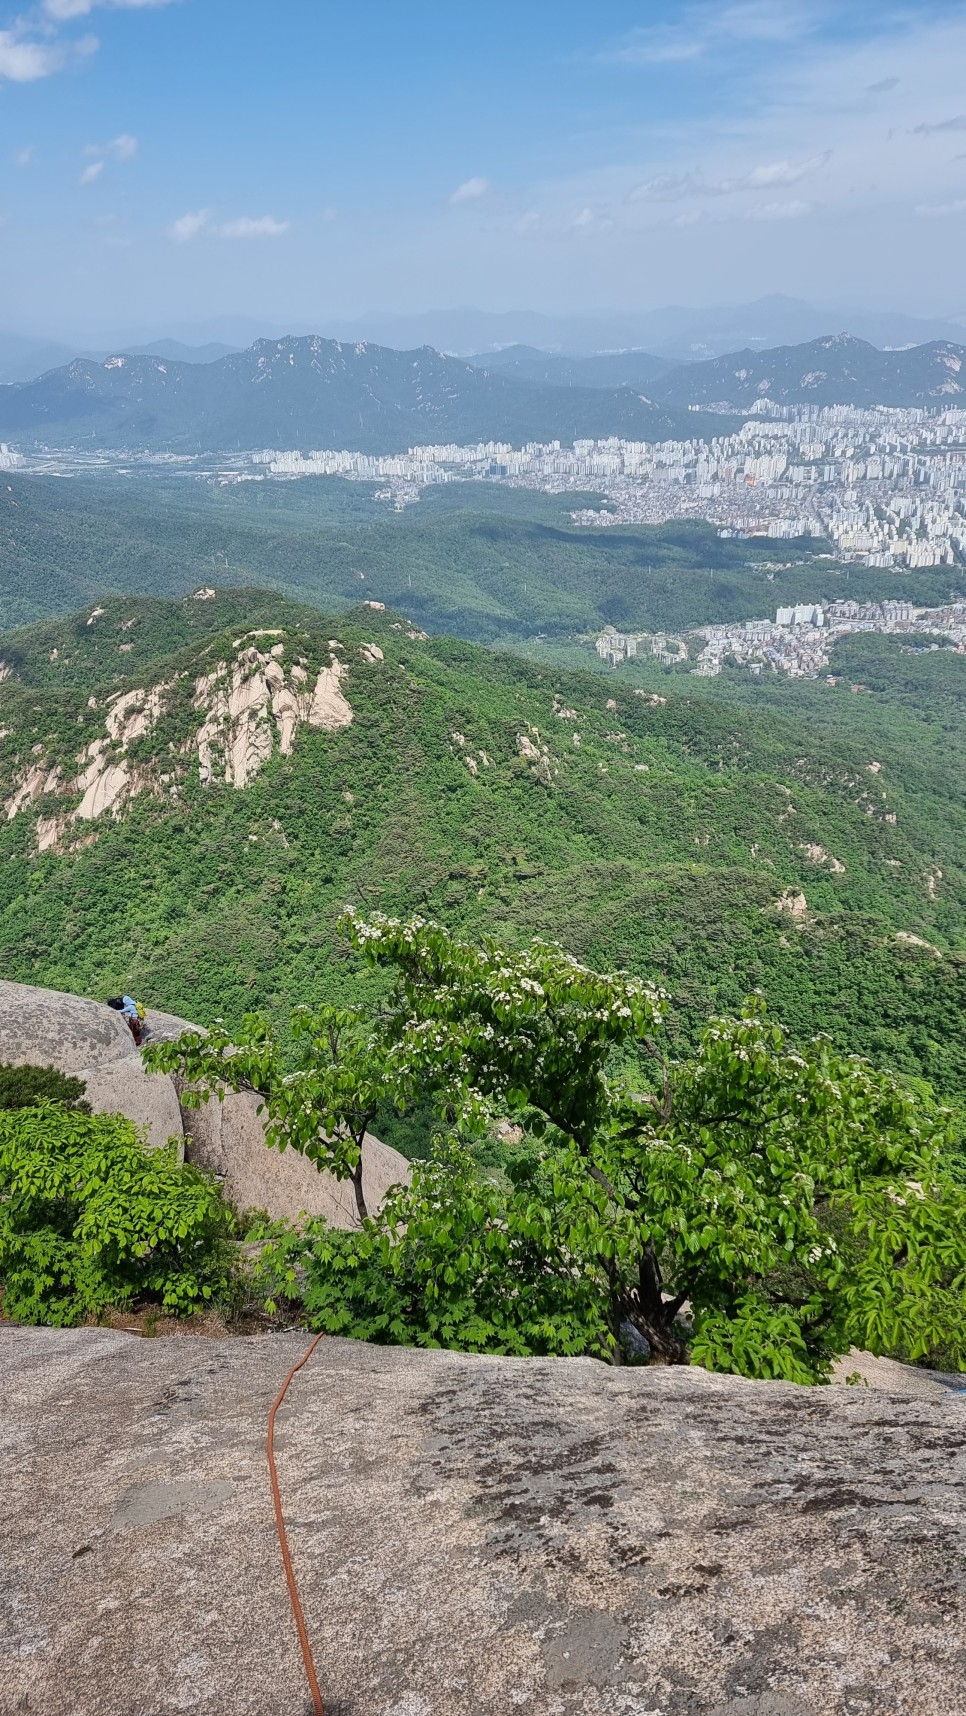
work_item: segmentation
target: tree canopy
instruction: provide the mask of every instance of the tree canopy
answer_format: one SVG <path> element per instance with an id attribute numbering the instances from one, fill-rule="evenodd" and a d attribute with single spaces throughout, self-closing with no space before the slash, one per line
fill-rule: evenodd
<path id="1" fill-rule="evenodd" d="M 349 916 L 342 926 L 362 959 L 391 970 L 396 986 L 382 1013 L 368 1022 L 327 1009 L 297 1020 L 299 1062 L 287 1070 L 281 1046 L 261 1022 L 234 1044 L 221 1032 L 156 1049 L 155 1059 L 211 1089 L 254 1088 L 264 1095 L 270 1143 L 295 1146 L 356 1187 L 362 1225 L 356 1234 L 334 1235 L 315 1224 L 275 1248 L 276 1281 L 305 1280 L 306 1306 L 320 1326 L 370 1338 L 513 1352 L 584 1352 L 619 1360 L 636 1330 L 655 1359 L 804 1382 L 817 1381 L 852 1343 L 919 1359 L 938 1348 L 966 1367 L 966 1191 L 947 1169 L 953 1114 L 820 1037 L 798 1050 L 753 996 L 739 1018 L 710 1020 L 691 1059 L 671 1061 L 660 1044 L 663 996 L 640 978 L 595 973 L 552 944 L 538 942 L 513 955 L 491 942 L 463 944 L 435 923 Z M 429 1099 L 439 1118 L 443 1141 L 377 1215 L 367 1210 L 361 1180 L 361 1135 L 387 1098 L 401 1107 Z M 500 1119 L 519 1123 L 519 1143 L 497 1176 L 481 1167 L 473 1144 Z"/>

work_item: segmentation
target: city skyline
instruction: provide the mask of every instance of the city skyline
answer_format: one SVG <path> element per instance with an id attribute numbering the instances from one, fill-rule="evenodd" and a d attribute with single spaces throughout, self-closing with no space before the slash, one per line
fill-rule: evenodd
<path id="1" fill-rule="evenodd" d="M 569 0 L 513 8 L 501 0 L 466 18 L 431 0 L 411 14 L 381 1 L 361 7 L 283 0 L 270 17 L 251 0 L 41 0 L 27 11 L 0 4 L 0 287 L 7 330 L 91 344 L 147 322 L 166 332 L 241 316 L 266 327 L 315 325 L 380 309 L 404 313 L 469 303 L 494 311 L 529 307 L 559 314 L 746 301 L 772 292 L 937 317 L 966 313 L 959 277 L 966 258 L 966 18 L 955 0 L 937 0 L 884 12 L 863 0 L 846 9 L 818 0 L 699 0 L 692 5 L 612 3 L 604 20 Z"/>

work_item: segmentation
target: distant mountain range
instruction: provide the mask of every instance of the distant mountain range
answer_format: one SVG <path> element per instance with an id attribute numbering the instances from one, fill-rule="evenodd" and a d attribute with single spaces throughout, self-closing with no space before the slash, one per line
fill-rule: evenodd
<path id="1" fill-rule="evenodd" d="M 659 392 L 661 378 L 676 367 L 671 361 L 644 351 L 635 350 L 602 353 L 587 357 L 572 357 L 523 345 L 513 345 L 494 352 L 480 354 L 469 359 L 475 366 L 519 380 L 548 386 L 645 389 Z"/>
<path id="2" fill-rule="evenodd" d="M 521 310 L 494 312 L 460 308 L 403 314 L 374 311 L 347 317 L 316 316 L 310 324 L 288 322 L 285 326 L 232 314 L 169 328 L 165 337 L 146 337 L 155 330 L 118 329 L 75 345 L 0 330 L 0 382 L 27 381 L 80 356 L 100 360 L 114 353 L 157 355 L 182 362 L 206 362 L 249 347 L 256 339 L 311 334 L 352 344 L 364 341 L 406 351 L 426 346 L 473 361 L 488 356 L 495 364 L 506 348 L 524 346 L 544 354 L 569 357 L 647 355 L 664 359 L 668 365 L 701 361 L 749 348 L 754 351 L 811 341 L 839 327 L 881 348 L 899 348 L 941 340 L 966 343 L 966 314 L 942 318 L 928 318 L 890 311 L 870 311 L 840 303 L 822 307 L 782 294 L 773 294 L 745 304 L 703 307 L 670 306 L 638 312 L 605 311 L 563 315 Z M 581 385 L 613 385 L 588 379 Z"/>
<path id="3" fill-rule="evenodd" d="M 966 346 L 938 340 L 903 351 L 883 351 L 853 335 L 841 334 L 763 352 L 748 349 L 706 362 L 678 367 L 657 380 L 653 391 L 668 404 L 745 411 L 765 396 L 779 404 L 936 407 L 966 404 Z"/>
<path id="4" fill-rule="evenodd" d="M 176 451 L 334 447 L 373 452 L 404 450 L 415 443 L 504 439 L 516 442 L 618 434 L 634 439 L 664 439 L 698 432 L 693 413 L 659 404 L 628 387 L 564 389 L 491 373 L 428 348 L 405 352 L 360 343 L 350 346 L 316 337 L 291 337 L 276 341 L 260 340 L 249 349 L 200 365 L 122 353 L 100 362 L 78 359 L 31 382 L 0 386 L 0 438 L 22 445 L 34 444 L 141 448 Z"/>
<path id="5" fill-rule="evenodd" d="M 52 342 L 38 342 L 14 336 L 0 334 L 0 384 L 33 380 L 54 367 L 63 367 L 79 356 L 101 361 L 111 355 L 111 348 L 77 351 L 72 347 Z M 215 341 L 193 346 L 174 339 L 162 338 L 153 342 L 125 346 L 125 351 L 131 355 L 154 355 L 188 363 L 209 363 L 239 347 Z"/>
<path id="6" fill-rule="evenodd" d="M 556 353 L 578 356 L 638 349 L 674 362 L 701 361 L 748 347 L 755 351 L 817 339 L 838 326 L 885 349 L 939 340 L 966 341 L 966 318 L 921 318 L 898 312 L 872 312 L 845 305 L 820 307 L 776 293 L 747 304 L 705 307 L 670 306 L 642 312 L 610 312 L 565 316 L 516 311 L 493 313 L 464 308 L 404 316 L 379 313 L 324 323 L 320 331 L 346 339 L 369 339 L 400 348 L 427 344 L 458 354 L 479 354 L 519 343 Z"/>
<path id="7" fill-rule="evenodd" d="M 746 412 L 764 397 L 781 404 L 929 407 L 966 403 L 966 346 L 946 341 L 935 341 L 899 351 L 883 350 L 851 335 L 840 334 L 760 352 L 747 349 L 708 361 L 674 366 L 653 354 L 633 351 L 578 359 L 519 345 L 491 354 L 480 354 L 471 361 L 489 371 L 568 388 L 606 385 L 647 387 L 651 397 L 673 407 Z"/>
<path id="8" fill-rule="evenodd" d="M 580 359 L 518 346 L 466 362 L 426 347 L 412 352 L 294 335 L 204 362 L 186 362 L 159 355 L 117 354 L 100 361 L 77 359 L 30 382 L 0 385 L 0 438 L 21 447 L 41 445 L 190 452 L 335 447 L 382 454 L 425 442 L 545 441 L 617 435 L 637 440 L 661 440 L 721 432 L 720 413 L 745 414 L 765 398 L 782 404 L 929 407 L 966 403 L 966 347 L 944 341 L 891 352 L 844 334 L 758 353 L 749 349 L 701 363 L 672 366 L 648 353 L 632 351 Z"/>

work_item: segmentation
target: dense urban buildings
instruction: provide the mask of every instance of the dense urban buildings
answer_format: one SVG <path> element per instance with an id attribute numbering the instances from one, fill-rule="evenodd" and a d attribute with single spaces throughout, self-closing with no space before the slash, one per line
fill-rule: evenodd
<path id="1" fill-rule="evenodd" d="M 828 668 L 831 648 L 838 639 L 851 633 L 907 634 L 910 648 L 951 648 L 966 655 L 966 602 L 960 601 L 936 608 L 918 607 L 902 599 L 863 603 L 839 599 L 831 603 L 778 608 L 774 622 L 761 619 L 701 627 L 679 638 L 662 634 L 623 634 L 610 627 L 596 640 L 597 655 L 613 668 L 639 656 L 654 658 L 666 666 L 693 660 L 691 671 L 703 677 L 716 676 L 726 664 L 748 668 L 751 672 L 782 671 L 793 677 L 813 677 Z"/>
<path id="2" fill-rule="evenodd" d="M 379 483 L 382 497 L 399 509 L 418 500 L 424 486 L 474 478 L 555 493 L 595 491 L 604 497 L 604 507 L 574 509 L 574 522 L 589 528 L 663 522 L 675 518 L 707 518 L 723 533 L 790 539 L 808 536 L 829 540 L 838 558 L 874 565 L 915 567 L 954 564 L 966 553 L 966 411 L 838 407 L 781 408 L 764 401 L 742 425 L 712 438 L 654 443 L 609 439 L 512 446 L 498 442 L 414 447 L 407 454 L 379 457 L 342 451 L 258 453 L 252 459 L 271 478 L 326 474 Z"/>

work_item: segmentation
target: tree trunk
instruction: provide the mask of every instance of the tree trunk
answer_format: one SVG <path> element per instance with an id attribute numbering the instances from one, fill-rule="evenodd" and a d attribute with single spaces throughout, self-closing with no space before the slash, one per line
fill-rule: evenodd
<path id="1" fill-rule="evenodd" d="M 368 1218 L 368 1212 L 363 1189 L 363 1157 L 361 1151 L 357 1167 L 352 1171 L 351 1180 L 360 1222 L 365 1222 Z"/>
<path id="2" fill-rule="evenodd" d="M 629 1319 L 650 1344 L 653 1362 L 661 1364 L 686 1364 L 688 1360 L 688 1345 L 674 1328 L 678 1307 L 678 1301 L 665 1302 L 660 1267 L 652 1242 L 648 1241 L 641 1255 L 636 1303 L 629 1305 L 627 1314 Z"/>

